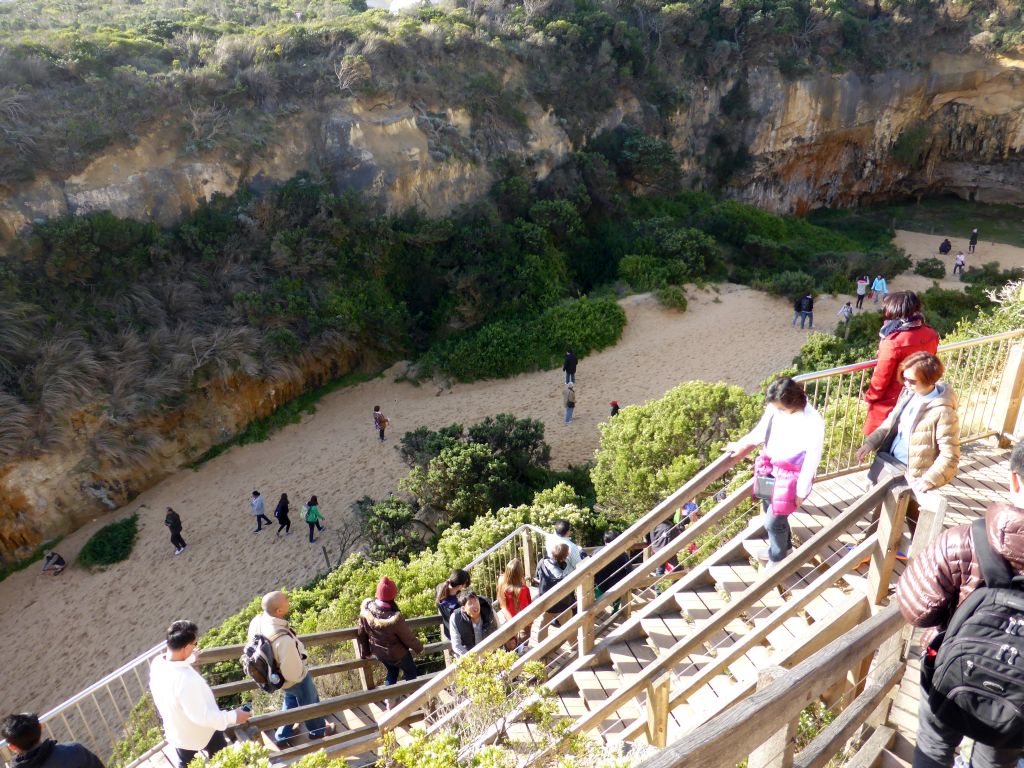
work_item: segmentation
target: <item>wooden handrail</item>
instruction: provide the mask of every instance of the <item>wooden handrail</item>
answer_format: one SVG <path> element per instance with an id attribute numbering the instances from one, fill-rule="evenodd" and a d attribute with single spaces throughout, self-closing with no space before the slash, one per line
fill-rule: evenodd
<path id="1" fill-rule="evenodd" d="M 500 648 L 563 599 L 575 593 L 578 586 L 588 580 L 592 585 L 596 573 L 610 563 L 632 543 L 642 539 L 663 521 L 702 491 L 711 483 L 720 478 L 742 461 L 745 457 L 723 454 L 623 532 L 617 539 L 618 544 L 610 544 L 593 556 L 583 560 L 568 578 L 553 589 L 537 598 L 525 609 L 474 648 L 475 652 L 486 653 Z M 448 685 L 456 668 L 452 667 L 437 676 L 429 683 L 390 712 L 380 724 L 382 732 L 393 729 L 400 725 L 428 699 Z M 601 606 L 601 601 L 594 608 Z"/>
<path id="2" fill-rule="evenodd" d="M 308 669 L 309 674 L 315 677 L 361 670 L 372 671 L 374 667 L 382 663 L 374 657 L 369 659 L 349 659 L 339 662 L 312 667 Z M 212 687 L 214 695 L 218 698 L 256 689 L 258 685 L 252 680 L 247 678 L 242 680 L 222 684 Z M 421 655 L 425 656 L 442 652 L 450 647 L 450 641 L 445 641 L 425 645 Z"/>
<path id="3" fill-rule="evenodd" d="M 353 626 L 346 628 L 319 632 L 298 636 L 304 645 L 308 647 L 350 641 L 356 639 L 358 628 Z M 244 644 L 227 645 L 203 649 L 197 653 L 197 662 L 202 665 L 226 661 L 237 661 L 244 648 Z M 407 619 L 407 623 L 412 631 L 430 627 L 441 624 L 441 619 L 439 615 L 434 614 L 429 616 Z"/>
<path id="4" fill-rule="evenodd" d="M 646 681 L 673 669 L 679 661 L 702 647 L 705 637 L 722 630 L 731 622 L 746 612 L 767 593 L 779 586 L 802 567 L 808 560 L 835 540 L 837 533 L 845 529 L 882 501 L 889 489 L 898 482 L 898 478 L 889 478 L 847 509 L 784 560 L 765 578 L 754 583 L 707 619 L 686 636 L 680 639 L 670 648 L 659 654 L 658 658 L 644 669 L 644 675 L 618 689 L 607 698 L 595 703 L 594 707 L 570 726 L 570 733 L 584 733 L 640 693 L 646 685 Z M 556 688 L 560 679 L 579 668 L 579 659 L 549 683 Z M 617 636 L 604 639 L 601 646 L 617 642 Z M 624 626 L 616 635 L 629 630 Z M 672 598 L 664 593 L 659 599 Z M 530 704 L 530 698 L 521 706 Z M 848 553 L 845 564 L 850 563 Z"/>
<path id="5" fill-rule="evenodd" d="M 638 768 L 676 768 L 682 765 L 694 768 L 714 768 L 737 764 L 778 731 L 780 726 L 797 718 L 802 710 L 838 680 L 845 677 L 848 669 L 880 646 L 882 641 L 901 630 L 905 623 L 894 603 L 779 677 L 776 681 L 709 721 L 705 725 L 641 763 Z M 763 717 L 765 712 L 770 712 L 772 717 Z"/>

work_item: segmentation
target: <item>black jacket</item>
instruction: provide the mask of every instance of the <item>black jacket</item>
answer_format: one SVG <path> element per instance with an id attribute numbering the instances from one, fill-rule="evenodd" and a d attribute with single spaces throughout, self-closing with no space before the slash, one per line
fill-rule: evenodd
<path id="1" fill-rule="evenodd" d="M 473 647 L 476 643 L 472 622 L 460 608 L 451 615 L 460 636 L 461 644 L 468 649 Z M 485 637 L 495 631 L 497 627 L 496 620 L 493 609 L 489 601 L 478 597 L 481 609 L 480 616 L 483 627 L 483 636 Z"/>
<path id="2" fill-rule="evenodd" d="M 799 299 L 795 306 L 798 311 L 805 312 L 809 312 L 813 311 L 813 298 L 809 296 L 804 296 Z"/>
<path id="3" fill-rule="evenodd" d="M 275 518 L 282 520 L 289 520 L 289 502 L 286 500 L 280 500 L 278 503 L 274 513 Z"/>
<path id="4" fill-rule="evenodd" d="M 565 577 L 569 572 L 566 563 L 559 563 L 551 557 L 546 557 L 539 563 L 535 574 L 539 584 L 539 594 L 543 594 L 555 588 Z M 575 595 L 571 593 L 556 604 L 548 608 L 547 613 L 561 613 L 574 604 L 575 600 Z"/>
<path id="5" fill-rule="evenodd" d="M 12 762 L 12 768 L 105 768 L 97 756 L 80 744 L 76 743 L 57 743 L 51 739 L 46 739 L 32 750 L 17 755 Z"/>
<path id="6" fill-rule="evenodd" d="M 169 512 L 165 517 L 165 525 L 173 532 L 180 532 L 182 529 L 182 522 L 179 515 L 175 512 Z"/>
<path id="7" fill-rule="evenodd" d="M 575 374 L 577 367 L 577 357 L 571 353 L 567 353 L 563 365 L 563 371 Z"/>
<path id="8" fill-rule="evenodd" d="M 595 586 L 601 593 L 605 593 L 611 589 L 631 571 L 630 559 L 627 553 L 622 553 L 610 563 L 599 571 L 595 576 Z"/>

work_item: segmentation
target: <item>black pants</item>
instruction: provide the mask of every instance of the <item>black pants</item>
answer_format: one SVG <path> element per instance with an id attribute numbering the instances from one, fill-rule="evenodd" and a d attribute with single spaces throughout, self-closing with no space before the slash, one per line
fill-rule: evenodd
<path id="1" fill-rule="evenodd" d="M 259 531 L 262 529 L 264 520 L 267 526 L 272 526 L 272 524 L 270 519 L 264 514 L 256 515 L 257 531 Z"/>
<path id="2" fill-rule="evenodd" d="M 380 427 L 379 429 L 378 427 L 379 438 L 380 442 L 385 440 L 385 427 Z"/>
<path id="3" fill-rule="evenodd" d="M 227 746 L 227 742 L 223 731 L 215 731 L 207 744 L 202 751 L 206 752 L 208 757 L 212 757 Z M 179 760 L 179 768 L 186 768 L 195 756 L 198 751 L 187 750 L 176 748 L 176 752 Z"/>
<path id="4" fill-rule="evenodd" d="M 314 530 L 322 531 L 323 529 L 319 521 L 314 522 L 308 522 L 307 524 L 309 527 L 309 542 L 312 543 L 315 541 Z"/>
<path id="5" fill-rule="evenodd" d="M 278 517 L 279 528 L 277 532 L 279 534 L 283 531 L 289 534 L 290 530 L 290 518 L 286 515 L 282 515 Z"/>
<path id="6" fill-rule="evenodd" d="M 864 299 L 865 298 L 865 294 L 858 294 L 857 297 L 856 304 L 856 308 L 862 308 Z"/>
<path id="7" fill-rule="evenodd" d="M 179 550 L 185 547 L 186 543 L 182 537 L 181 532 L 181 528 L 176 530 L 172 529 L 171 532 L 171 536 L 170 540 L 173 545 Z"/>

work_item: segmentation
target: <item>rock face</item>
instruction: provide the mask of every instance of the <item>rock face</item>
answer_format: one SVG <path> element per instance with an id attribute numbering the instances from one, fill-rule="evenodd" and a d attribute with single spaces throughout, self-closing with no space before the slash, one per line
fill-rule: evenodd
<path id="1" fill-rule="evenodd" d="M 900 195 L 945 191 L 981 201 L 1024 202 L 1024 87 L 1024 62 L 976 55 L 937 55 L 924 68 L 869 75 L 825 73 L 790 81 L 772 67 L 755 67 L 730 81 L 694 88 L 685 110 L 661 119 L 661 127 L 677 149 L 681 168 L 699 186 L 713 178 L 708 159 L 716 136 L 731 135 L 750 159 L 723 182 L 729 195 L 775 212 L 800 214 L 819 206 L 849 206 Z M 255 160 L 216 151 L 187 155 L 173 130 L 159 127 L 129 147 L 111 149 L 69 178 L 41 178 L 0 198 L 0 245 L 40 219 L 107 209 L 120 216 L 169 224 L 215 193 L 232 194 L 241 184 L 270 185 L 305 171 L 340 190 L 357 190 L 394 212 L 412 206 L 437 216 L 484 195 L 494 180 L 488 161 L 505 154 L 521 158 L 541 179 L 574 148 L 557 115 L 527 98 L 518 106 L 527 119 L 525 127 L 475 132 L 470 114 L 440 105 L 370 103 L 341 97 L 325 101 L 321 110 L 296 113 L 278 125 L 275 137 Z M 89 465 L 83 449 L 0 467 L 0 563 L 28 555 L 39 543 L 125 501 L 311 385 L 363 363 L 348 356 L 329 360 L 290 383 L 243 380 L 201 389 L 182 408 L 149 427 L 163 439 L 150 464 L 129 471 Z M 653 108 L 624 92 L 613 107 L 590 124 L 591 136 L 629 122 L 651 126 Z M 723 102 L 739 83 L 750 96 Z M 88 440 L 90 415 L 82 415 L 82 444 Z"/>

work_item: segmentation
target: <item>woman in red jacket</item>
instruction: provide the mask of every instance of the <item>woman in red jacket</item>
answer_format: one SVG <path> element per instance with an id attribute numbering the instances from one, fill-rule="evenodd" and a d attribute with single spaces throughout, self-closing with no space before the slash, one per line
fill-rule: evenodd
<path id="1" fill-rule="evenodd" d="M 881 340 L 877 355 L 878 359 L 868 389 L 863 396 L 868 405 L 867 419 L 863 430 L 866 435 L 878 428 L 895 405 L 903 388 L 899 367 L 902 360 L 916 352 L 936 353 L 939 340 L 938 333 L 924 322 L 921 301 L 912 290 L 889 293 L 883 300 L 883 324 L 879 334 Z"/>

